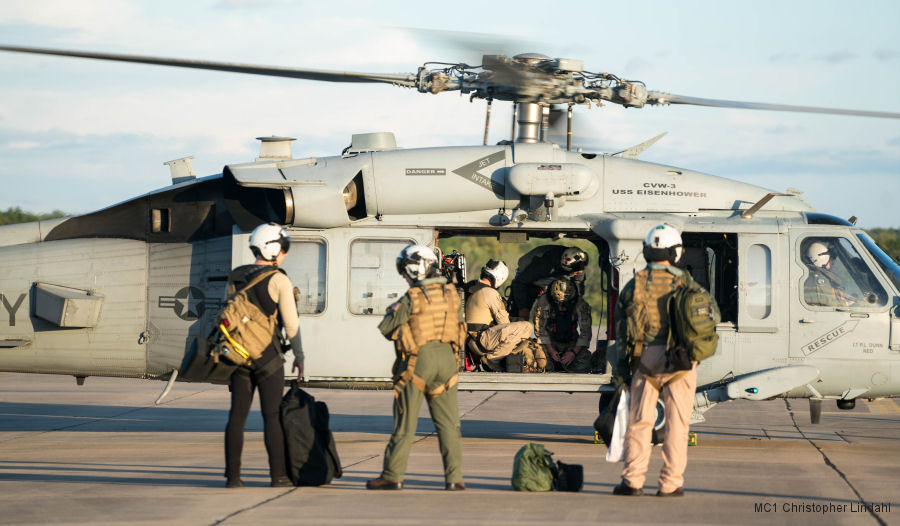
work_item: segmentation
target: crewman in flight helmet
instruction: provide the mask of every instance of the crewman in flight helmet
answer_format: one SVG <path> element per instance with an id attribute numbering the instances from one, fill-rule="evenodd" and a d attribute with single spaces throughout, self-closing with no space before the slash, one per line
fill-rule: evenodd
<path id="1" fill-rule="evenodd" d="M 505 357 L 514 352 L 522 341 L 531 337 L 533 330 L 532 324 L 527 321 L 510 322 L 506 307 L 497 289 L 506 281 L 509 273 L 508 268 L 503 261 L 491 259 L 482 268 L 480 278 L 468 284 L 465 309 L 467 329 L 470 338 L 474 338 L 484 353 L 484 358 L 492 370 L 500 370 L 499 364 Z"/>
<path id="2" fill-rule="evenodd" d="M 457 396 L 459 350 L 464 343 L 466 334 L 463 311 L 457 290 L 441 276 L 434 250 L 420 244 L 412 244 L 403 249 L 397 257 L 397 270 L 410 286 L 406 294 L 388 308 L 379 328 L 383 336 L 395 342 L 393 431 L 385 450 L 382 474 L 367 482 L 367 489 L 398 490 L 402 488 L 409 452 L 416 433 L 418 415 L 423 399 L 427 400 L 435 427 L 444 467 L 445 489 L 451 491 L 465 490 L 461 468 L 462 451 Z"/>

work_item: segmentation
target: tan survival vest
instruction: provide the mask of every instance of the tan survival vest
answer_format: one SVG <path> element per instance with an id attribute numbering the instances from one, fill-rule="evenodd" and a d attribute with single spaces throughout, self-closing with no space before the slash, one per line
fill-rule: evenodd
<path id="1" fill-rule="evenodd" d="M 419 349 L 427 342 L 434 341 L 449 343 L 455 354 L 459 369 L 459 350 L 464 344 L 466 333 L 466 326 L 458 318 L 460 303 L 459 295 L 453 285 L 438 283 L 432 283 L 424 287 L 419 286 L 410 288 L 407 294 L 410 299 L 411 313 L 408 321 L 396 329 L 392 336 L 397 354 L 395 365 L 395 396 L 398 396 L 407 383 L 412 382 L 430 400 L 442 394 L 458 383 L 458 374 L 454 375 L 448 382 L 432 390 L 427 390 L 425 381 L 414 373 Z M 405 370 L 399 372 L 399 367 L 404 360 L 407 364 Z"/>
<path id="2" fill-rule="evenodd" d="M 662 335 L 668 335 L 669 323 L 667 312 L 667 302 L 670 294 L 685 283 L 684 276 L 676 276 L 666 270 L 656 270 L 647 268 L 637 273 L 634 279 L 633 296 L 631 304 L 626 308 L 627 324 L 627 350 L 634 362 L 639 361 L 644 346 Z"/>

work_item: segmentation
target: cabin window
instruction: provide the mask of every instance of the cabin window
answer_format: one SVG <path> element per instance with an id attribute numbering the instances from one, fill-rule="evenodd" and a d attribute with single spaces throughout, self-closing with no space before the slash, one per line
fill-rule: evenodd
<path id="1" fill-rule="evenodd" d="M 326 302 L 327 269 L 326 244 L 320 239 L 291 238 L 290 257 L 286 259 L 284 266 L 295 287 L 299 290 L 298 311 L 300 315 L 318 314 L 325 310 Z"/>
<path id="2" fill-rule="evenodd" d="M 395 261 L 398 253 L 410 244 L 412 240 L 357 239 L 351 243 L 348 294 L 348 306 L 351 313 L 367 315 L 371 314 L 383 315 L 386 309 L 400 298 L 408 288 L 406 281 L 397 273 Z"/>
<path id="3" fill-rule="evenodd" d="M 748 252 L 747 285 L 747 312 L 753 319 L 762 320 L 768 318 L 772 308 L 772 260 L 770 248 L 761 244 L 754 244 L 749 247 Z"/>
<path id="4" fill-rule="evenodd" d="M 848 239 L 841 237 L 807 237 L 799 244 L 800 258 L 806 268 L 801 283 L 803 301 L 808 305 L 814 307 L 881 307 L 886 305 L 888 297 L 883 287 L 874 274 Z"/>

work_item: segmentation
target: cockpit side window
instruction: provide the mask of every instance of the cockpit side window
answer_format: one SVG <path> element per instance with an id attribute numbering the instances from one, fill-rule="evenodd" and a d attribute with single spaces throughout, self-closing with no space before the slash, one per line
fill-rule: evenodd
<path id="1" fill-rule="evenodd" d="M 887 305 L 887 294 L 879 281 L 849 240 L 842 237 L 808 237 L 801 242 L 799 246 L 801 260 L 806 267 L 806 273 L 802 282 L 803 300 L 808 305 L 818 307 L 877 307 Z"/>

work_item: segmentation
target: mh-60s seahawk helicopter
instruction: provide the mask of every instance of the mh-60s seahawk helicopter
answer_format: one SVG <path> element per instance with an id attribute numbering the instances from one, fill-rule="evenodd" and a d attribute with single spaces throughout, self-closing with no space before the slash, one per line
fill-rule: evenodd
<path id="1" fill-rule="evenodd" d="M 849 221 L 817 212 L 796 196 L 680 168 L 639 161 L 635 159 L 653 140 L 613 155 L 570 151 L 572 111 L 574 104 L 610 102 L 629 107 L 674 104 L 899 118 L 900 114 L 704 99 L 647 90 L 644 83 L 584 70 L 581 61 L 533 54 L 484 56 L 481 66 L 427 62 L 413 74 L 377 74 L 313 70 L 5 46 L 1 50 L 206 69 L 334 82 L 388 83 L 431 94 L 454 90 L 488 101 L 487 126 L 493 99 L 515 103 L 511 141 L 476 146 L 399 149 L 391 132 L 358 134 L 340 155 L 300 159 L 291 157 L 289 138 L 264 138 L 257 162 L 226 165 L 222 173 L 196 179 L 187 158 L 171 162 L 174 184 L 95 212 L 62 219 L 0 227 L 0 371 L 75 375 L 81 384 L 87 375 L 167 379 L 166 394 L 176 380 L 216 381 L 191 367 L 199 338 L 209 334 L 232 267 L 251 262 L 248 232 L 264 221 L 287 225 L 293 244 L 286 269 L 301 291 L 299 307 L 308 385 L 341 388 L 389 387 L 393 350 L 374 328 L 384 310 L 407 289 L 394 269 L 394 256 L 411 241 L 438 247 L 440 238 L 488 236 L 510 244 L 537 238 L 587 240 L 596 246 L 609 311 L 606 334 L 597 349 L 615 341 L 613 313 L 617 290 L 642 266 L 642 240 L 649 228 L 664 221 L 681 229 L 686 250 L 682 265 L 717 298 L 722 314 L 717 352 L 700 366 L 694 414 L 731 399 L 809 398 L 814 422 L 824 399 L 836 399 L 839 408 L 852 409 L 855 399 L 900 396 L 900 267 Z M 461 390 L 596 392 L 608 389 L 609 374 L 531 374 L 462 372 Z M 841 304 L 824 304 L 808 293 L 816 271 L 809 255 L 812 246 L 827 248 L 830 272 L 843 278 Z M 567 105 L 568 138 L 565 148 L 547 141 L 552 105 Z"/>

